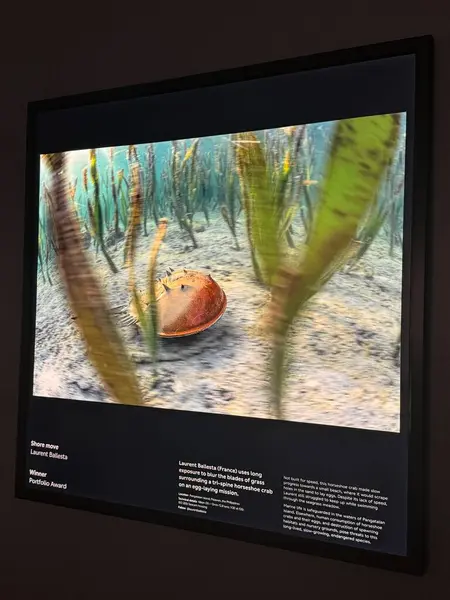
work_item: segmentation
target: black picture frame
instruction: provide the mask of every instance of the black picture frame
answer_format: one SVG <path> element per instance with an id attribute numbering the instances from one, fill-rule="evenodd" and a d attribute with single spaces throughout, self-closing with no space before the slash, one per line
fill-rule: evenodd
<path id="1" fill-rule="evenodd" d="M 28 107 L 26 186 L 24 238 L 22 327 L 15 493 L 17 498 L 74 508 L 210 534 L 393 570 L 417 574 L 425 572 L 427 559 L 428 417 L 427 395 L 428 313 L 430 304 L 427 280 L 429 276 L 429 257 L 427 231 L 430 219 L 431 188 L 430 184 L 433 71 L 433 40 L 431 36 L 419 37 L 286 60 L 171 80 L 30 103 Z M 37 235 L 35 219 L 36 200 L 35 193 L 38 171 L 35 132 L 38 115 L 45 112 L 161 94 L 165 94 L 274 76 L 299 71 L 307 71 L 413 54 L 415 58 L 414 138 L 411 180 L 412 220 L 409 229 L 413 245 L 409 263 L 410 276 L 409 295 L 404 301 L 409 305 L 409 323 L 403 323 L 402 353 L 408 362 L 409 384 L 408 402 L 410 413 L 408 476 L 408 556 L 389 555 L 340 545 L 283 536 L 250 528 L 158 511 L 118 505 L 114 503 L 56 494 L 29 488 L 25 485 L 26 459 L 26 424 L 32 386 L 32 350 L 34 343 L 35 295 L 35 267 L 37 260 Z"/>

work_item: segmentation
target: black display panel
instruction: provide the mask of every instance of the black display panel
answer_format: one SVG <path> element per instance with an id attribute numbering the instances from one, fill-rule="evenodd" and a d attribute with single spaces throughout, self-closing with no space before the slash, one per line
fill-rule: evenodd
<path id="1" fill-rule="evenodd" d="M 429 203 L 431 91 L 431 39 L 425 37 L 141 86 L 29 104 L 22 349 L 16 491 L 18 497 L 122 516 L 413 573 L 423 572 L 425 561 L 425 452 L 426 416 L 424 390 L 426 219 Z"/>

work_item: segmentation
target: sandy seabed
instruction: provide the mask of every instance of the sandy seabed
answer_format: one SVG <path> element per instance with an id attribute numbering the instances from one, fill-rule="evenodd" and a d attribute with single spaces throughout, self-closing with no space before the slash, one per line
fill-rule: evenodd
<path id="1" fill-rule="evenodd" d="M 120 269 L 118 275 L 111 274 L 101 253 L 89 252 L 98 274 L 102 279 L 128 349 L 135 362 L 140 383 L 148 406 L 271 419 L 268 369 L 269 341 L 257 334 L 257 327 L 268 299 L 268 292 L 254 281 L 244 224 L 240 222 L 239 237 L 240 251 L 236 250 L 229 230 L 220 216 L 212 219 L 210 227 L 198 223 L 196 236 L 199 247 L 195 250 L 174 221 L 170 222 L 167 235 L 159 253 L 159 274 L 163 275 L 167 267 L 206 270 L 224 288 L 228 301 L 227 310 L 217 324 L 201 334 L 175 340 L 161 340 L 159 349 L 158 382 L 156 389 L 152 383 L 153 368 L 136 328 L 125 323 L 128 307 L 127 272 L 123 266 L 123 241 L 109 246 L 109 253 Z M 393 258 L 389 257 L 387 242 L 381 238 L 376 240 L 356 271 L 349 273 L 338 272 L 310 303 L 302 318 L 296 322 L 290 344 L 291 360 L 283 403 L 285 418 L 292 421 L 399 432 L 400 402 L 400 368 L 393 355 L 400 324 L 401 302 L 401 250 L 397 247 Z M 62 286 L 54 268 L 51 286 L 38 277 L 34 383 L 34 395 L 90 401 L 112 401 L 88 360 L 83 343 L 69 311 Z M 138 281 L 145 287 L 148 252 L 155 230 L 152 225 L 149 237 L 140 237 L 137 254 Z"/>

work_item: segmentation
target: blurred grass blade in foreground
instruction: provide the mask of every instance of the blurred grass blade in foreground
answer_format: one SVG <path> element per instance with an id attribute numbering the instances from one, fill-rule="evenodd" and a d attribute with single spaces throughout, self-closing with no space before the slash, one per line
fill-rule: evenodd
<path id="1" fill-rule="evenodd" d="M 255 273 L 257 277 L 261 276 L 263 282 L 271 284 L 278 265 L 279 257 L 279 249 L 278 232 L 279 226 L 276 195 L 272 193 L 272 188 L 270 180 L 270 173 L 267 167 L 263 149 L 258 139 L 254 133 L 248 132 L 233 135 L 237 169 L 239 173 L 243 193 L 246 199 L 246 205 L 249 239 L 250 244 L 255 255 L 258 268 Z"/>
<path id="2" fill-rule="evenodd" d="M 147 343 L 149 347 L 153 362 L 156 363 L 157 353 L 158 331 L 159 326 L 158 319 L 156 297 L 156 276 L 157 258 L 160 247 L 166 235 L 168 223 L 168 219 L 162 218 L 159 222 L 154 242 L 150 253 L 148 283 L 149 296 L 148 319 L 149 323 L 147 329 L 148 338 Z"/>
<path id="3" fill-rule="evenodd" d="M 151 334 L 149 328 L 150 323 L 147 316 L 144 297 L 138 290 L 136 286 L 136 260 L 137 238 L 140 230 L 142 211 L 142 194 L 140 172 L 140 168 L 137 161 L 133 162 L 135 154 L 133 146 L 129 146 L 128 152 L 130 157 L 131 185 L 130 201 L 131 213 L 131 219 L 128 226 L 125 242 L 125 247 L 124 251 L 125 263 L 129 271 L 128 286 L 135 312 L 138 318 L 144 338 L 148 345 L 151 338 Z"/>
<path id="4" fill-rule="evenodd" d="M 125 266 L 132 269 L 131 272 L 133 276 L 133 285 L 134 283 L 134 263 L 137 241 L 141 225 L 142 211 L 142 192 L 140 178 L 140 166 L 137 160 L 130 165 L 131 177 L 130 209 L 131 215 L 128 224 L 125 241 L 124 256 Z"/>
<path id="5" fill-rule="evenodd" d="M 61 278 L 65 286 L 67 296 L 71 309 L 77 318 L 76 322 L 85 343 L 88 356 L 104 384 L 115 400 L 120 403 L 135 405 L 143 402 L 133 366 L 126 352 L 125 347 L 112 319 L 107 302 L 94 272 L 89 262 L 81 240 L 80 227 L 68 200 L 69 191 L 66 173 L 66 156 L 62 153 L 43 155 L 51 173 L 52 183 L 51 192 L 54 223 L 58 248 L 58 261 Z"/>
<path id="6" fill-rule="evenodd" d="M 322 187 L 306 248 L 298 266 L 293 268 L 283 265 L 279 269 L 276 284 L 273 288 L 269 310 L 270 326 L 273 334 L 272 377 L 272 400 L 277 417 L 282 419 L 282 390 L 286 367 L 285 362 L 287 336 L 294 319 L 307 300 L 319 290 L 325 280 L 330 279 L 330 273 L 355 236 L 361 222 L 375 201 L 387 167 L 391 162 L 399 136 L 400 116 L 395 114 L 358 118 L 339 121 L 336 127 Z"/>
<path id="7" fill-rule="evenodd" d="M 91 215 L 92 225 L 97 242 L 112 272 L 116 274 L 118 270 L 111 258 L 106 248 L 104 238 L 104 216 L 100 199 L 100 183 L 97 165 L 97 152 L 94 148 L 89 151 L 90 161 L 90 170 L 92 182 L 94 186 L 94 201 L 93 214 Z"/>

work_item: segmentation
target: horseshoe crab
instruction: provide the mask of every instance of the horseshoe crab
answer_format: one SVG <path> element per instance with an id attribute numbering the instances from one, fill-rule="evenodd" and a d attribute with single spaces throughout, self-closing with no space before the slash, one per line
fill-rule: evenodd
<path id="1" fill-rule="evenodd" d="M 223 290 L 211 276 L 196 270 L 190 270 L 184 269 L 176 271 L 169 269 L 166 276 L 158 281 L 156 285 L 156 296 L 159 325 L 159 336 L 165 338 L 173 338 L 193 335 L 207 329 L 217 322 L 224 313 L 227 306 L 227 299 Z M 131 303 L 129 311 L 133 322 L 139 324 L 138 315 L 133 303 Z M 148 293 L 142 293 L 138 296 L 146 309 L 149 304 Z"/>

